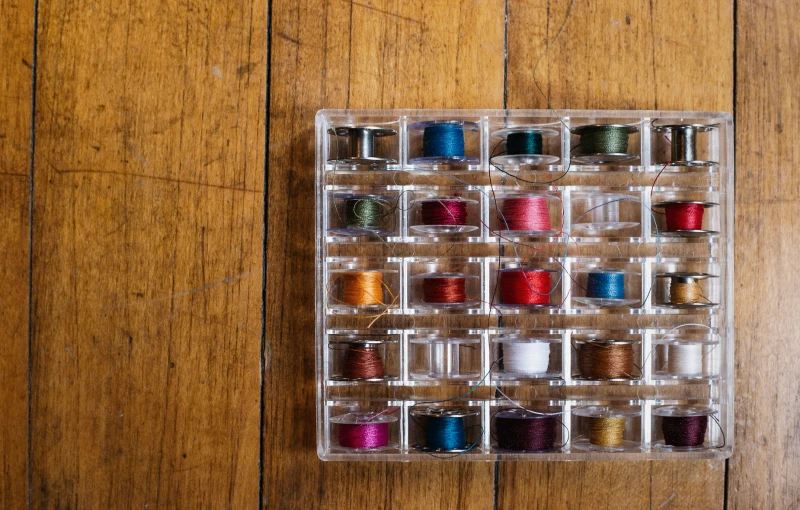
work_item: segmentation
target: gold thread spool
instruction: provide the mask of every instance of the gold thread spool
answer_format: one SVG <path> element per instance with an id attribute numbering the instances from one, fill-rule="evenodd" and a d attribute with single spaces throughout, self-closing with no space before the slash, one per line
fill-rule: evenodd
<path id="1" fill-rule="evenodd" d="M 670 303 L 678 305 L 687 304 L 691 304 L 699 302 L 702 296 L 702 290 L 698 283 L 693 281 L 689 282 L 681 282 L 673 281 L 670 286 Z"/>
<path id="2" fill-rule="evenodd" d="M 589 440 L 592 445 L 596 445 L 610 447 L 619 446 L 623 442 L 625 422 L 625 417 L 588 417 Z"/>
<path id="3" fill-rule="evenodd" d="M 371 271 L 367 272 L 342 273 L 343 283 L 343 293 L 342 300 L 345 304 L 361 306 L 368 305 L 378 305 L 383 304 L 383 282 L 382 273 L 378 271 Z"/>

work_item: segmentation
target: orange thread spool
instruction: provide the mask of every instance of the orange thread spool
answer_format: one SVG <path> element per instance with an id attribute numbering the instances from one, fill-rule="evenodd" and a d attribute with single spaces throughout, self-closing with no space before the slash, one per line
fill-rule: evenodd
<path id="1" fill-rule="evenodd" d="M 369 271 L 365 272 L 342 273 L 343 283 L 343 295 L 342 300 L 345 304 L 358 306 L 373 305 L 379 305 L 383 304 L 383 280 L 382 273 L 378 271 Z"/>

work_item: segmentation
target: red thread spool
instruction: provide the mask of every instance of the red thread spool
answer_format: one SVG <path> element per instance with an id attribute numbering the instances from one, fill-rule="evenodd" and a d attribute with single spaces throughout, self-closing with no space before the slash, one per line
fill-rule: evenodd
<path id="1" fill-rule="evenodd" d="M 541 231 L 548 231 L 552 229 L 547 199 L 540 197 L 516 197 L 514 198 L 506 198 L 503 203 L 502 210 L 502 218 L 500 218 L 500 228 L 504 230 L 516 231 L 518 230 Z"/>
<path id="2" fill-rule="evenodd" d="M 467 220 L 468 212 L 466 201 L 455 199 L 447 199 L 444 198 L 436 200 L 427 200 L 421 203 L 421 216 L 422 222 L 426 225 L 465 225 Z"/>
<path id="3" fill-rule="evenodd" d="M 526 270 L 522 269 L 515 271 L 503 271 L 500 273 L 501 285 L 501 297 L 503 304 L 530 305 L 550 305 L 551 281 L 550 272 L 542 270 Z"/>
<path id="4" fill-rule="evenodd" d="M 702 226 L 704 210 L 703 204 L 691 203 L 673 203 L 665 205 L 666 219 L 667 229 L 671 231 L 680 230 L 702 230 Z"/>
<path id="5" fill-rule="evenodd" d="M 427 303 L 460 303 L 466 301 L 466 290 L 465 285 L 466 279 L 462 277 L 444 277 L 440 278 L 423 278 L 423 301 Z"/>

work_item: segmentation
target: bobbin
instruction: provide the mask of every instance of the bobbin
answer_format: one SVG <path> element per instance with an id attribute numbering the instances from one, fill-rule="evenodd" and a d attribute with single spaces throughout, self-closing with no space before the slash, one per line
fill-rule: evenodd
<path id="1" fill-rule="evenodd" d="M 669 405 L 656 408 L 652 410 L 652 415 L 655 421 L 660 418 L 669 417 L 679 418 L 683 417 L 704 416 L 708 416 L 710 422 L 712 417 L 717 414 L 717 410 L 707 406 L 699 405 Z M 675 446 L 665 444 L 665 440 L 662 438 L 651 443 L 653 448 L 666 451 L 685 452 L 703 450 L 716 447 L 716 445 L 709 445 L 705 444 L 698 446 Z M 654 425 L 653 430 L 659 430 Z M 710 435 L 710 426 L 707 435 Z"/>
<path id="2" fill-rule="evenodd" d="M 576 197 L 571 200 L 574 205 L 589 202 L 582 208 L 586 211 L 573 222 L 572 228 L 578 230 L 586 230 L 588 234 L 607 233 L 639 226 L 639 221 L 620 221 L 619 211 L 621 202 L 640 202 L 637 198 L 627 195 L 615 193 L 592 193 Z M 573 209 L 580 207 L 573 205 Z M 588 217 L 588 221 L 583 220 Z"/>
<path id="3" fill-rule="evenodd" d="M 465 155 L 461 156 L 420 156 L 412 158 L 408 161 L 410 164 L 428 166 L 447 165 L 471 164 L 480 162 L 478 158 Z M 424 132 L 425 128 L 439 124 L 449 124 L 461 126 L 464 132 L 478 132 L 478 123 L 464 120 L 429 120 L 412 123 L 408 127 L 408 132 Z"/>
<path id="4" fill-rule="evenodd" d="M 467 297 L 465 301 L 457 302 L 427 302 L 416 299 L 410 303 L 411 307 L 415 308 L 435 310 L 440 309 L 452 310 L 457 309 L 480 307 L 480 301 Z M 465 290 L 468 293 L 466 286 L 469 280 L 479 280 L 479 276 L 457 272 L 431 272 L 427 273 L 419 274 L 410 277 L 412 283 L 420 282 L 427 279 L 443 279 L 458 278 L 464 280 Z"/>
<path id="5" fill-rule="evenodd" d="M 710 278 L 716 278 L 719 276 L 701 272 L 666 272 L 656 274 L 656 278 L 669 278 L 672 283 L 697 284 L 698 281 Z M 709 308 L 718 306 L 718 303 L 711 302 L 709 298 L 709 302 L 703 303 L 688 303 L 678 304 L 669 302 L 663 303 L 656 303 L 657 306 L 675 309 L 694 309 Z"/>
<path id="6" fill-rule="evenodd" d="M 399 301 L 394 303 L 390 302 L 377 304 L 349 304 L 344 302 L 332 295 L 335 289 L 330 287 L 328 292 L 333 302 L 329 306 L 330 309 L 328 313 L 337 314 L 358 314 L 360 310 L 379 310 L 383 309 L 390 313 L 399 313 Z M 382 292 L 385 296 L 387 286 L 391 288 L 396 297 L 398 292 L 390 283 L 386 281 L 386 275 L 392 275 L 400 273 L 395 269 L 347 267 L 327 270 L 330 276 L 330 284 L 333 284 L 336 280 L 340 280 L 341 276 L 346 274 L 369 273 L 381 273 L 382 277 Z M 343 290 L 343 285 L 339 285 L 342 289 Z"/>
<path id="7" fill-rule="evenodd" d="M 525 267 L 510 267 L 495 270 L 498 278 L 502 278 L 502 274 L 516 272 L 545 272 L 550 273 L 551 285 L 549 289 L 549 296 L 553 295 L 556 289 L 552 284 L 552 275 L 556 274 L 560 275 L 560 271 L 553 269 Z M 491 307 L 503 310 L 526 310 L 545 309 L 558 307 L 558 303 L 538 304 L 510 304 L 494 302 Z M 496 286 L 498 290 L 503 290 Z"/>
<path id="8" fill-rule="evenodd" d="M 560 417 L 563 413 L 542 413 L 521 407 L 514 407 L 512 408 L 502 408 L 492 415 L 490 421 L 492 432 L 492 437 L 497 440 L 496 434 L 497 430 L 496 419 L 526 420 L 551 419 L 556 421 L 563 432 L 569 433 L 568 427 Z M 554 444 L 553 448 L 538 450 L 523 450 L 507 449 L 496 446 L 492 448 L 499 453 L 509 452 L 512 453 L 528 453 L 532 454 L 554 452 L 559 451 L 565 447 L 567 441 Z M 555 440 L 558 441 L 558 435 Z"/>
<path id="9" fill-rule="evenodd" d="M 720 232 L 712 230 L 704 230 L 662 230 L 658 232 L 658 236 L 669 237 L 698 237 L 717 236 Z M 669 205 L 692 204 L 702 205 L 704 209 L 719 206 L 719 203 L 707 201 L 681 200 L 670 200 L 653 203 L 651 207 L 653 210 L 664 209 Z"/>
<path id="10" fill-rule="evenodd" d="M 598 297 L 581 296 L 573 295 L 572 299 L 576 302 L 592 308 L 606 308 L 632 305 L 640 302 L 640 298 L 620 298 Z M 636 271 L 608 268 L 581 268 L 575 271 L 577 274 L 613 274 L 626 276 L 631 275 L 639 275 L 640 273 Z"/>
<path id="11" fill-rule="evenodd" d="M 447 407 L 425 406 L 423 407 L 413 407 L 410 411 L 410 416 L 418 418 L 466 418 L 479 415 L 479 411 L 470 409 L 463 407 Z M 465 444 L 463 448 L 459 448 L 447 450 L 429 447 L 424 443 L 412 444 L 412 448 L 425 452 L 434 453 L 462 453 L 467 451 L 473 446 L 469 443 Z M 465 423 L 465 429 L 467 428 Z"/>
<path id="12" fill-rule="evenodd" d="M 507 193 L 499 194 L 494 198 L 495 206 L 489 209 L 496 214 L 497 226 L 494 230 L 503 237 L 511 237 L 513 238 L 525 236 L 534 237 L 553 237 L 559 235 L 559 230 L 552 228 L 544 230 L 514 229 L 510 229 L 508 223 L 509 219 L 504 217 L 502 212 L 506 200 L 513 199 L 542 199 L 547 201 L 548 209 L 549 214 L 550 201 L 558 201 L 559 198 L 547 193 Z"/>
<path id="13" fill-rule="evenodd" d="M 338 136 L 346 136 L 348 139 L 348 157 L 336 159 L 329 159 L 328 162 L 338 164 L 364 165 L 375 166 L 393 164 L 397 163 L 395 159 L 379 157 L 375 155 L 375 137 L 393 136 L 397 134 L 396 130 L 391 128 L 376 126 L 361 126 L 351 125 L 349 126 L 342 126 L 332 127 L 328 129 L 328 133 Z"/>
<path id="14" fill-rule="evenodd" d="M 352 238 L 370 236 L 381 236 L 385 237 L 395 235 L 396 231 L 379 228 L 369 228 L 350 226 L 346 226 L 342 227 L 334 227 L 327 230 L 328 234 L 334 237 L 343 237 Z M 381 201 L 386 203 L 387 207 L 391 207 L 392 202 L 396 202 L 397 198 L 379 194 L 361 193 L 337 193 L 333 195 L 334 200 L 343 201 L 345 204 L 347 200 L 357 199 Z M 335 206 L 338 218 L 341 220 L 343 211 L 339 210 L 338 206 Z"/>
<path id="15" fill-rule="evenodd" d="M 631 377 L 605 378 L 599 378 L 573 374 L 572 379 L 578 381 L 589 383 L 591 385 L 598 385 L 603 382 L 623 382 L 629 384 L 638 384 L 642 380 L 641 368 L 636 365 L 636 353 L 634 350 L 634 355 L 633 368 L 639 370 L 639 375 L 631 374 Z M 636 346 L 641 342 L 630 340 L 590 339 L 592 340 L 583 340 L 573 341 L 574 345 L 582 346 L 587 345 L 605 345 L 609 346 L 618 345 L 629 345 Z"/>
<path id="16" fill-rule="evenodd" d="M 699 160 L 696 159 L 696 134 L 699 132 L 705 132 L 710 131 L 718 127 L 718 124 L 693 124 L 679 124 L 657 125 L 652 126 L 653 131 L 670 133 L 671 153 L 671 160 L 668 162 L 669 166 L 701 167 L 706 166 L 714 166 L 718 162 Z"/>
<path id="17" fill-rule="evenodd" d="M 417 233 L 431 235 L 450 235 L 471 232 L 479 229 L 479 226 L 466 224 L 462 225 L 435 225 L 419 224 L 409 226 L 410 230 Z M 425 198 L 415 199 L 411 201 L 411 207 L 420 206 L 427 202 L 461 201 L 465 203 L 468 208 L 471 205 L 478 204 L 478 200 L 456 196 L 439 196 Z"/>
<path id="18" fill-rule="evenodd" d="M 652 379 L 662 381 L 697 380 L 717 380 L 719 376 L 714 369 L 712 363 L 703 359 L 701 361 L 701 371 L 698 373 L 674 373 L 669 370 L 669 366 L 664 359 L 664 352 L 669 360 L 670 351 L 673 347 L 686 346 L 698 346 L 701 352 L 702 359 L 710 356 L 713 350 L 717 348 L 719 342 L 713 335 L 708 339 L 703 340 L 701 339 L 695 340 L 671 336 L 672 337 L 661 338 L 653 341 L 653 366 Z"/>
<path id="19" fill-rule="evenodd" d="M 626 423 L 626 429 L 629 420 L 641 416 L 641 409 L 637 406 L 631 406 L 591 405 L 574 408 L 572 414 L 582 419 L 593 418 L 624 418 Z M 641 448 L 641 441 L 637 441 L 629 439 L 623 439 L 619 445 L 609 446 L 591 443 L 589 437 L 583 437 L 576 435 L 576 424 L 573 424 L 572 432 L 573 436 L 571 447 L 579 450 L 604 452 L 609 453 L 623 452 L 637 450 Z"/>
<path id="20" fill-rule="evenodd" d="M 623 153 L 593 153 L 587 154 L 579 153 L 571 156 L 571 159 L 581 164 L 594 165 L 602 165 L 620 163 L 631 161 L 639 158 L 637 154 Z M 638 132 L 639 128 L 635 126 L 622 124 L 590 124 L 573 128 L 569 131 L 573 134 L 580 136 L 586 134 L 599 128 L 616 128 L 625 129 L 629 135 Z"/>
<path id="21" fill-rule="evenodd" d="M 548 165 L 556 162 L 560 159 L 558 156 L 543 154 L 503 154 L 491 157 L 490 162 L 492 165 L 501 166 L 517 167 L 525 165 L 533 166 L 536 165 Z M 539 133 L 544 140 L 558 135 L 558 131 L 548 128 L 536 125 L 518 125 L 497 130 L 491 133 L 492 137 L 500 138 L 506 143 L 509 134 L 530 132 Z"/>
<path id="22" fill-rule="evenodd" d="M 461 381 L 473 379 L 477 382 L 481 375 L 481 339 L 477 337 L 448 337 L 437 334 L 409 338 L 409 375 L 411 379 L 423 381 L 434 384 L 438 382 Z M 464 360 L 460 351 L 463 346 L 475 350 L 473 362 L 474 366 L 466 366 L 470 360 Z"/>
<path id="23" fill-rule="evenodd" d="M 334 351 L 343 351 L 349 348 L 378 348 L 384 345 L 397 344 L 398 340 L 393 338 L 389 335 L 346 334 L 338 334 L 336 340 L 329 341 L 328 348 Z M 358 383 L 381 382 L 398 378 L 396 376 L 392 376 L 388 374 L 382 377 L 366 378 L 348 378 L 341 375 L 333 375 L 329 377 L 329 381 L 344 382 L 360 382 Z"/>
<path id="24" fill-rule="evenodd" d="M 388 413 L 379 414 L 378 412 L 362 411 L 353 411 L 330 418 L 330 423 L 338 425 L 373 425 L 386 424 L 389 428 L 391 423 L 397 422 L 398 418 Z M 337 442 L 332 441 L 331 448 L 349 452 L 382 451 L 389 449 L 395 449 L 399 446 L 390 439 L 387 445 L 373 448 L 354 448 L 341 445 Z"/>
<path id="25" fill-rule="evenodd" d="M 556 367 L 550 368 L 550 358 L 553 344 L 561 344 L 561 337 L 533 337 L 517 334 L 507 334 L 495 337 L 491 341 L 494 345 L 495 360 L 499 362 L 497 366 L 491 374 L 492 380 L 511 381 L 519 381 L 543 379 L 550 380 L 561 380 L 562 376 L 562 371 L 560 368 L 560 364 Z M 547 345 L 546 359 L 542 360 L 544 365 L 544 370 L 540 371 L 509 371 L 507 367 L 508 355 L 505 351 L 506 346 L 516 344 L 540 344 Z M 501 360 L 499 355 L 502 346 L 503 350 L 503 359 Z"/>

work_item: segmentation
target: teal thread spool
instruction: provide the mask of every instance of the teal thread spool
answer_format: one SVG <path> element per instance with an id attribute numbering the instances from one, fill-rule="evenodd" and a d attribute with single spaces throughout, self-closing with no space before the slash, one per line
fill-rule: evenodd
<path id="1" fill-rule="evenodd" d="M 494 150 L 491 159 L 491 164 L 500 166 L 535 165 L 545 165 L 557 162 L 559 157 L 547 154 L 543 154 L 544 150 L 543 140 L 557 136 L 559 131 L 539 126 L 529 125 L 521 125 L 501 129 L 492 133 L 492 137 L 504 139 L 505 143 L 504 151 L 498 155 Z"/>

